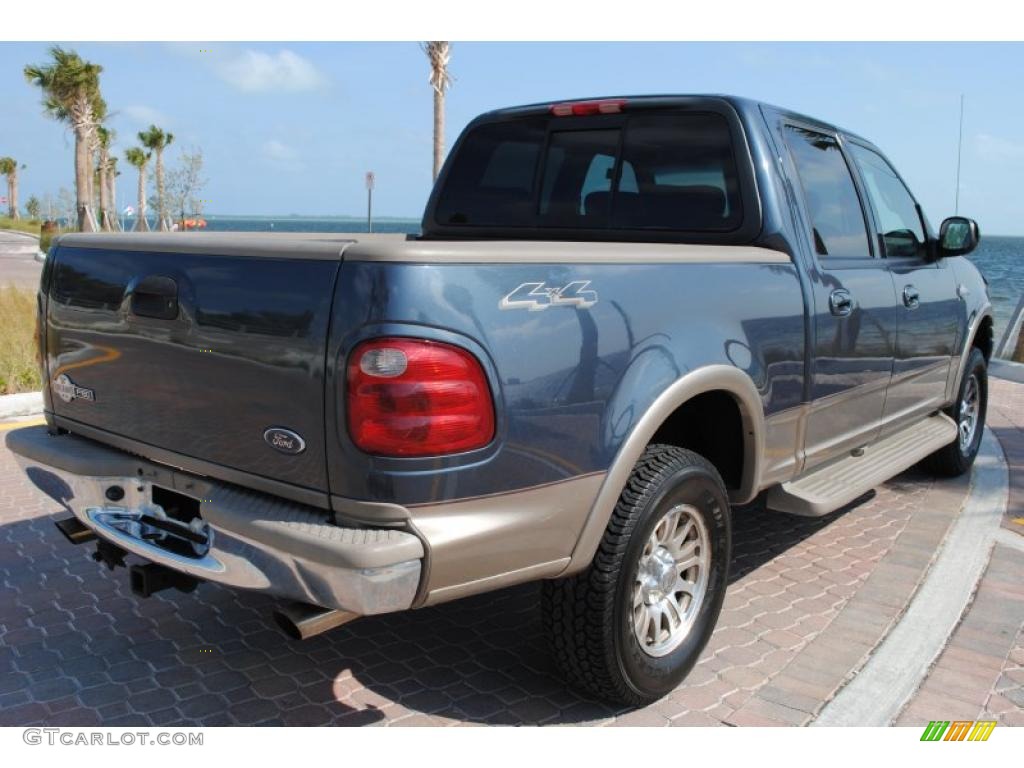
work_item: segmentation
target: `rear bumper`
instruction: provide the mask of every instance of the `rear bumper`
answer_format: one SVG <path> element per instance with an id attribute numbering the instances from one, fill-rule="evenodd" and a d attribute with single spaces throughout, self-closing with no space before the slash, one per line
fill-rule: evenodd
<path id="1" fill-rule="evenodd" d="M 170 468 L 75 435 L 50 436 L 45 425 L 10 431 L 5 440 L 35 486 L 59 503 L 101 538 L 134 555 L 202 580 L 261 592 L 366 616 L 411 608 L 419 587 L 424 549 L 418 537 L 401 530 L 334 526 L 321 510 Z M 152 501 L 154 486 L 197 500 L 200 517 L 189 527 L 167 520 L 163 509 Z M 161 522 L 159 529 L 147 524 L 155 519 Z M 184 537 L 203 540 L 200 546 Z"/>

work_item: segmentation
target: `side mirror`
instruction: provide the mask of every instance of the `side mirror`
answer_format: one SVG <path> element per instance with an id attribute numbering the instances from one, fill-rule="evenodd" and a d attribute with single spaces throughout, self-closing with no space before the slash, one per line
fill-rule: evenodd
<path id="1" fill-rule="evenodd" d="M 973 251 L 978 245 L 980 238 L 980 234 L 977 223 L 973 219 L 957 216 L 944 219 L 940 227 L 939 238 L 939 256 L 944 257 L 965 255 Z"/>

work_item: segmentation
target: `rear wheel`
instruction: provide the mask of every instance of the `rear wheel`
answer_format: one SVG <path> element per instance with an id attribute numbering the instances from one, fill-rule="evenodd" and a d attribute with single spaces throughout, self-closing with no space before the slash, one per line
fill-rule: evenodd
<path id="1" fill-rule="evenodd" d="M 621 495 L 591 566 L 575 576 L 545 583 L 543 604 L 545 625 L 557 663 L 570 683 L 586 692 L 612 702 L 636 706 L 655 700 L 675 688 L 692 668 L 715 626 L 725 593 L 731 549 L 730 513 L 726 492 L 716 469 L 700 455 L 674 446 L 652 444 L 641 457 Z"/>
<path id="2" fill-rule="evenodd" d="M 945 477 L 958 476 L 968 471 L 976 458 L 984 430 L 987 406 L 987 365 L 983 354 L 979 349 L 973 348 L 968 358 L 957 399 L 945 412 L 957 423 L 957 439 L 927 458 L 926 465 L 934 474 Z"/>

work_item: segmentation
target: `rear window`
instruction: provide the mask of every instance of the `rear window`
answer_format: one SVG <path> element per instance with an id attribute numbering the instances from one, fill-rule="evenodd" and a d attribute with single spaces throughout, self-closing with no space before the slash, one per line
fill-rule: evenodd
<path id="1" fill-rule="evenodd" d="M 742 224 L 743 210 L 735 156 L 729 125 L 723 115 L 692 111 L 684 114 L 652 113 L 587 121 L 585 128 L 570 127 L 559 118 L 537 117 L 481 124 L 463 137 L 433 211 L 435 223 L 445 228 L 478 227 L 602 230 L 659 230 L 719 233 L 735 231 Z"/>

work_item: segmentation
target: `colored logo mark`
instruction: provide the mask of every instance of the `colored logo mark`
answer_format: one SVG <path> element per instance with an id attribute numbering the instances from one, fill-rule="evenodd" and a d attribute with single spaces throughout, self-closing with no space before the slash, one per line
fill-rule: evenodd
<path id="1" fill-rule="evenodd" d="M 987 741 L 998 722 L 994 721 L 930 721 L 921 737 L 920 741 Z"/>

